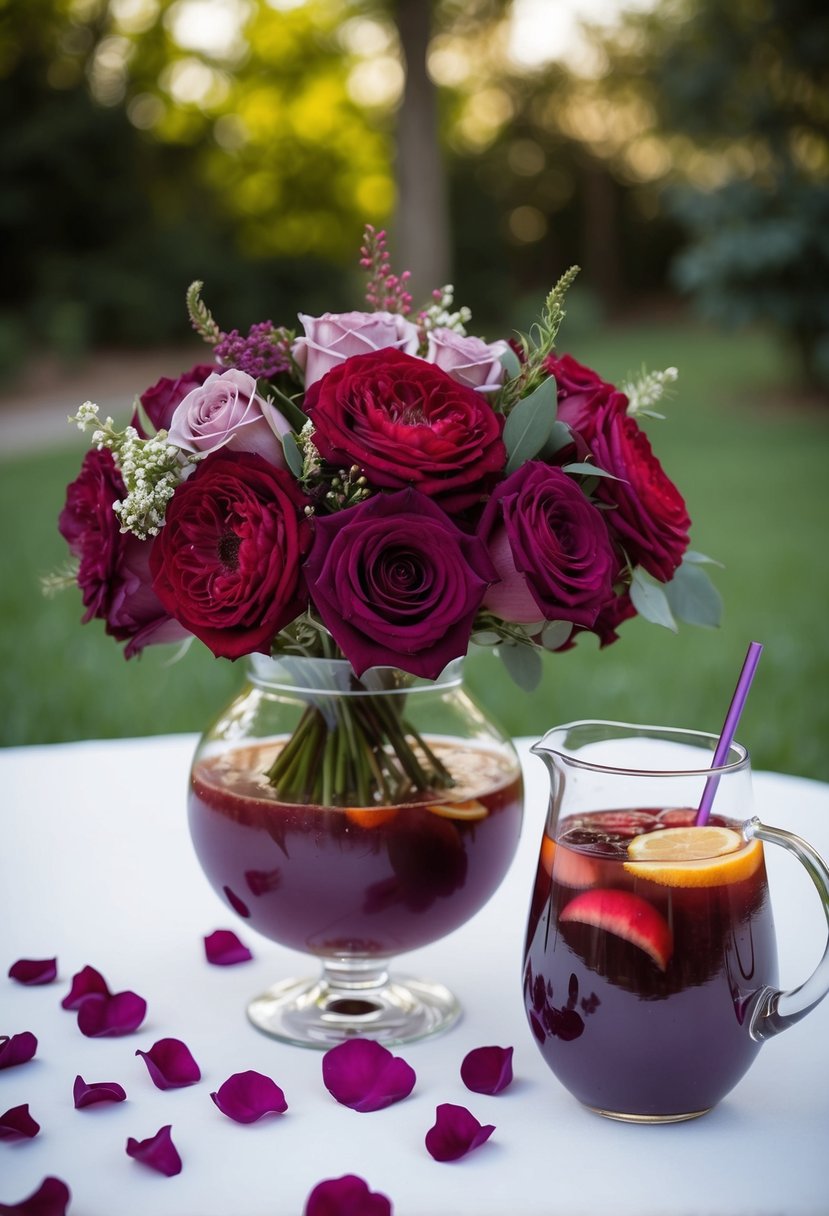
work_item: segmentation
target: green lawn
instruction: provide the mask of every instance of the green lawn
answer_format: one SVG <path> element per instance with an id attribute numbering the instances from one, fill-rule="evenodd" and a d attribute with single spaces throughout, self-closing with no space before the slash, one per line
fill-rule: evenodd
<path id="1" fill-rule="evenodd" d="M 571 336 L 570 350 L 612 380 L 641 367 L 680 367 L 679 389 L 665 421 L 648 424 L 656 452 L 686 495 L 693 520 L 692 544 L 725 564 L 714 576 L 727 605 L 722 629 L 713 632 L 683 626 L 678 636 L 636 620 L 623 627 L 620 643 L 600 653 L 591 637 L 567 654 L 546 657 L 543 685 L 531 696 L 514 689 L 491 654 L 478 655 L 469 663 L 471 687 L 514 733 L 540 734 L 555 722 L 586 716 L 625 718 L 718 730 L 749 640 L 761 640 L 766 649 L 740 731 L 757 765 L 829 780 L 829 630 L 829 562 L 826 557 L 829 516 L 829 413 L 800 405 L 789 389 L 789 371 L 778 350 L 761 335 L 718 335 L 694 326 L 664 323 Z M 66 552 L 55 526 L 66 483 L 74 477 L 81 456 L 77 448 L 7 462 L 0 467 L 0 498 L 4 521 L 4 574 L 0 591 L 0 671 L 4 708 L 0 743 L 6 745 L 199 729 L 241 682 L 241 666 L 217 661 L 198 643 L 177 663 L 167 650 L 149 651 L 129 664 L 98 622 L 80 629 L 81 601 L 74 590 L 50 600 L 40 596 L 39 577 L 62 564 Z"/>

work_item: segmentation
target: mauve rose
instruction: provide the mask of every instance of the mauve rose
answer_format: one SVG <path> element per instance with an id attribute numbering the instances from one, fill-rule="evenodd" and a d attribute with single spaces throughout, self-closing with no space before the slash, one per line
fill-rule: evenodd
<path id="1" fill-rule="evenodd" d="M 344 313 L 325 313 L 319 317 L 298 314 L 306 335 L 297 339 L 292 349 L 293 358 L 304 371 L 304 383 L 306 390 L 333 368 L 352 356 L 389 348 L 397 349 L 413 355 L 417 352 L 420 340 L 418 328 L 400 314 L 379 311 L 371 313 L 353 311 Z"/>
<path id="2" fill-rule="evenodd" d="M 604 512 L 608 527 L 634 566 L 639 564 L 655 578 L 664 582 L 670 581 L 688 546 L 690 521 L 684 501 L 678 489 L 664 472 L 645 434 L 634 419 L 618 409 L 614 400 L 610 401 L 598 411 L 590 444 L 594 463 L 619 480 L 600 478 L 594 492 L 596 499 L 614 509 Z"/>
<path id="3" fill-rule="evenodd" d="M 113 510 L 113 503 L 126 495 L 126 489 L 109 451 L 93 449 L 86 454 L 78 478 L 68 486 L 66 502 L 59 518 L 59 530 L 80 562 L 77 579 L 86 609 L 84 623 L 95 617 L 106 621 L 106 632 L 120 641 L 126 641 L 125 657 L 130 658 L 146 645 L 180 641 L 189 636 L 189 632 L 167 612 L 153 590 L 149 564 L 153 541 L 141 541 L 130 533 L 121 533 L 119 521 Z"/>
<path id="4" fill-rule="evenodd" d="M 450 518 L 427 497 L 411 489 L 387 495 L 376 495 L 353 507 L 316 520 L 314 542 L 304 566 L 311 599 L 323 621 L 359 677 L 368 667 L 389 665 L 426 678 L 436 678 L 450 661 L 466 652 L 473 620 L 487 587 L 496 575 L 481 541 L 460 531 Z"/>
<path id="5" fill-rule="evenodd" d="M 187 394 L 175 409 L 169 428 L 169 441 L 181 448 L 204 456 L 221 448 L 258 454 L 273 465 L 284 469 L 285 461 L 280 436 L 292 428 L 275 406 L 270 405 L 258 395 L 256 381 L 247 373 L 234 368 L 208 376 L 204 383 Z"/>
<path id="6" fill-rule="evenodd" d="M 483 499 L 506 463 L 506 451 L 501 438 L 504 420 L 480 394 L 457 382 L 436 366 L 398 351 L 387 350 L 348 359 L 317 383 L 306 393 L 305 408 L 314 426 L 313 440 L 323 459 L 338 467 L 359 466 L 373 487 L 394 490 L 410 486 L 435 499 L 448 511 L 461 511 Z"/>
<path id="7" fill-rule="evenodd" d="M 217 370 L 215 364 L 200 364 L 193 367 L 175 379 L 162 377 L 142 394 L 139 399 L 146 414 L 156 431 L 163 429 L 168 430 L 175 408 L 192 390 L 202 385 L 207 378 Z M 131 422 L 143 437 L 145 435 L 137 411 Z"/>
<path id="8" fill-rule="evenodd" d="M 268 654 L 273 637 L 307 606 L 301 574 L 301 560 L 310 540 L 310 525 L 302 511 L 307 502 L 290 475 L 255 454 L 222 449 L 203 460 L 189 479 L 179 485 L 167 508 L 165 525 L 154 542 L 150 558 L 155 590 L 164 605 L 219 657 L 235 658 L 258 651 Z"/>
<path id="9" fill-rule="evenodd" d="M 508 348 L 507 342 L 502 340 L 489 344 L 475 336 L 463 336 L 449 328 L 438 328 L 429 332 L 426 359 L 448 373 L 456 381 L 479 391 L 494 391 L 500 388 L 504 380 L 505 370 L 500 358 Z"/>
<path id="10" fill-rule="evenodd" d="M 480 521 L 478 534 L 486 544 L 501 581 L 490 587 L 484 598 L 484 607 L 502 620 L 527 624 L 541 619 L 569 621 L 590 629 L 603 605 L 610 597 L 619 562 L 612 545 L 602 512 L 587 499 L 577 484 L 564 471 L 533 460 L 520 467 L 493 492 Z"/>

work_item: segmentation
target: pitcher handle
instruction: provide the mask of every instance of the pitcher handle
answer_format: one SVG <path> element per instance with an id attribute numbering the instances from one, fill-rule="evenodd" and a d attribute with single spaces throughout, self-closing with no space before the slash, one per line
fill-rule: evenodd
<path id="1" fill-rule="evenodd" d="M 829 939 L 827 944 L 822 957 L 811 976 L 798 987 L 787 991 L 766 987 L 758 995 L 749 1026 L 751 1037 L 759 1042 L 774 1036 L 805 1017 L 829 992 Z M 745 833 L 748 838 L 757 838 L 783 847 L 797 858 L 807 871 L 817 889 L 829 930 L 829 867 L 815 849 L 799 836 L 784 830 L 763 824 L 757 817 L 745 824 Z"/>

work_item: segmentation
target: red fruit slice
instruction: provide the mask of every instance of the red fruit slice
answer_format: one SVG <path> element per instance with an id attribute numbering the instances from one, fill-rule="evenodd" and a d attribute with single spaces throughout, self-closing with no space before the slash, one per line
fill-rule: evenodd
<path id="1" fill-rule="evenodd" d="M 647 953 L 660 970 L 665 970 L 673 952 L 673 938 L 671 929 L 662 914 L 646 899 L 627 891 L 603 888 L 593 888 L 578 895 L 565 906 L 560 915 L 562 922 L 575 922 L 594 926 L 625 940 Z"/>
<path id="2" fill-rule="evenodd" d="M 647 811 L 633 810 L 619 810 L 591 814 L 585 825 L 594 830 L 599 829 L 612 835 L 633 837 L 658 827 L 657 815 Z"/>

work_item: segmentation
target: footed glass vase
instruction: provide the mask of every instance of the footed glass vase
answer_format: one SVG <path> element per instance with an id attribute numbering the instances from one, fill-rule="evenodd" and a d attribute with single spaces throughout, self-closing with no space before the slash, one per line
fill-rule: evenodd
<path id="1" fill-rule="evenodd" d="M 511 742 L 463 688 L 461 659 L 451 664 L 437 681 L 426 681 L 392 668 L 373 668 L 358 679 L 346 660 L 250 657 L 247 684 L 201 738 L 192 764 L 188 819 L 196 854 L 209 881 L 226 904 L 251 927 L 274 942 L 316 957 L 320 967 L 312 977 L 283 979 L 250 1003 L 247 1014 L 257 1028 L 285 1042 L 323 1048 L 360 1035 L 388 1044 L 409 1042 L 448 1028 L 461 1013 L 457 998 L 439 982 L 390 974 L 390 959 L 440 939 L 469 920 L 493 894 L 509 867 L 519 840 L 523 795 L 520 763 Z"/>

